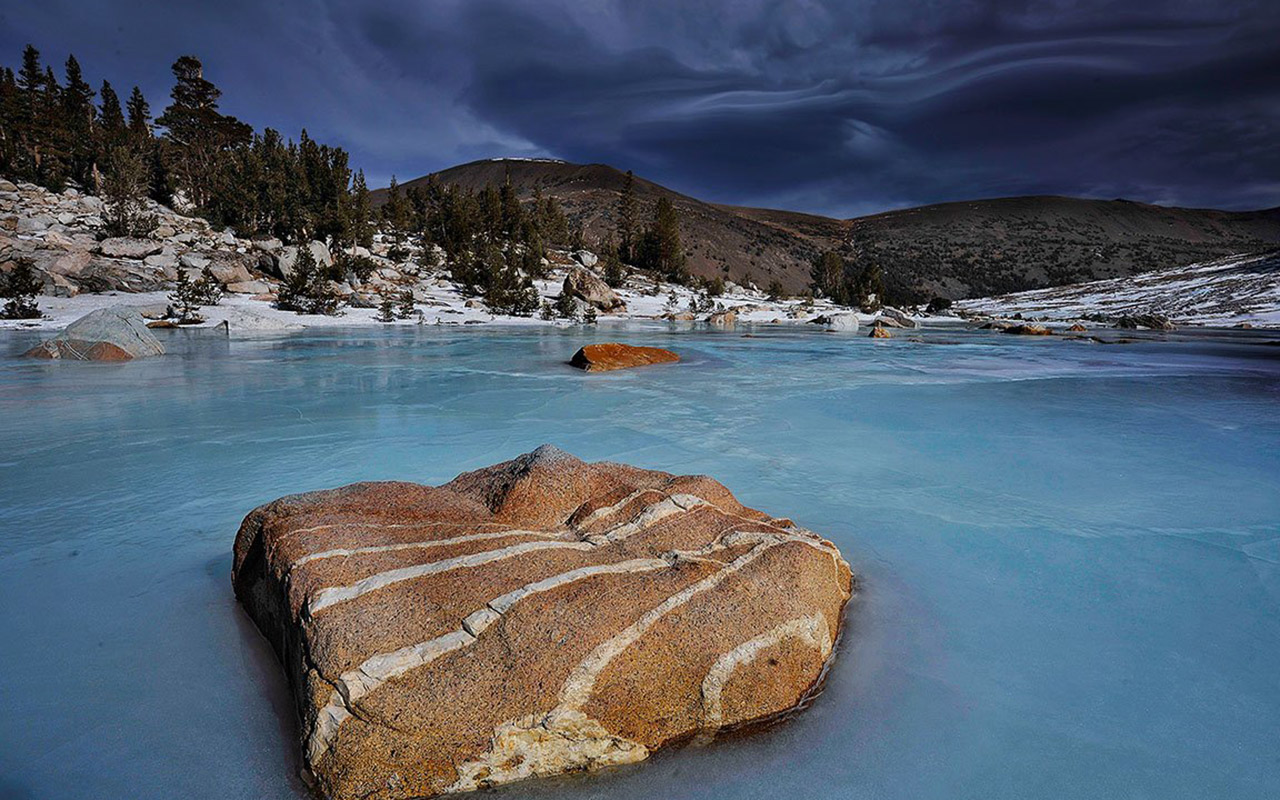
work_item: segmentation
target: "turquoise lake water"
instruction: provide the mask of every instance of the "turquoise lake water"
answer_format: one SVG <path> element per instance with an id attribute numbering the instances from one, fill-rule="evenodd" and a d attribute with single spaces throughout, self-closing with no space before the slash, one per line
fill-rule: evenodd
<path id="1" fill-rule="evenodd" d="M 639 326 L 626 329 L 350 329 L 250 341 L 180 340 L 172 356 L 122 365 L 36 363 L 15 357 L 39 337 L 0 332 L 0 798 L 302 798 L 295 729 L 280 668 L 230 593 L 230 547 L 240 520 L 251 508 L 284 494 L 379 478 L 436 483 L 551 442 L 580 457 L 718 477 L 746 504 L 793 519 L 835 541 L 864 581 L 824 694 L 809 712 L 759 735 L 670 753 L 606 775 L 516 785 L 499 793 L 510 798 L 779 798 L 1274 798 L 1280 795 L 1280 353 L 1260 335 L 1108 345 L 951 331 L 883 342 L 803 331 L 701 332 Z M 563 364 L 580 344 L 611 339 L 671 347 L 686 358 L 681 364 L 610 374 L 584 375 Z"/>

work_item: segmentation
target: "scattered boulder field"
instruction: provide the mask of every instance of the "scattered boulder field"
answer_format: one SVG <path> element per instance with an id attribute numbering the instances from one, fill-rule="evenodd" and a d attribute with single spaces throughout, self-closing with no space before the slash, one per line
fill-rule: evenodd
<path id="1" fill-rule="evenodd" d="M 519 458 L 467 473 L 440 487 L 398 482 L 366 483 L 282 498 L 250 512 L 239 529 L 234 546 L 233 584 L 238 599 L 275 648 L 288 677 L 299 712 L 306 777 L 321 796 L 335 800 L 393 800 L 475 790 L 530 778 L 639 762 L 663 747 L 770 722 L 808 706 L 821 688 L 856 581 L 834 544 L 785 520 L 745 507 L 721 484 L 706 476 L 680 476 L 613 463 L 588 463 L 546 445 Z"/>

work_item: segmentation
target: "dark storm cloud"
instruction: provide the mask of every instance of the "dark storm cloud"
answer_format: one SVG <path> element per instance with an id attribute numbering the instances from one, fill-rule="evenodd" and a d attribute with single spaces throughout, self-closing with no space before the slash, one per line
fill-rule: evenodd
<path id="1" fill-rule="evenodd" d="M 0 40 L 13 61 L 28 38 L 58 57 L 74 50 L 91 73 L 144 84 L 159 108 L 166 83 L 164 65 L 181 52 L 198 52 L 226 92 L 226 108 L 256 123 L 295 132 L 305 124 L 315 137 L 345 145 L 374 178 L 415 176 L 465 159 L 500 155 L 545 155 L 628 167 L 683 191 L 719 201 L 786 206 L 844 215 L 925 202 L 1022 193 L 1055 193 L 1238 208 L 1280 205 L 1280 5 L 1273 2 L 1110 2 L 1094 1 L 944 2 L 940 0 L 599 2 L 559 0 L 452 0 L 370 3 L 347 0 L 181 5 L 103 0 L 93 4 L 50 2 L 2 12 Z"/>

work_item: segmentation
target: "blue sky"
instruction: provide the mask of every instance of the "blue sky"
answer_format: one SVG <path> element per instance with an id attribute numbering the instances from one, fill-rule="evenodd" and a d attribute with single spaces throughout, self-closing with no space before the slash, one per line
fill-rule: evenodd
<path id="1" fill-rule="evenodd" d="M 510 155 L 609 163 L 706 199 L 848 216 L 916 204 L 994 196 L 1047 193 L 1238 209 L 1280 206 L 1280 3 L 1074 0 L 987 2 L 928 0 L 781 1 L 429 0 L 372 3 L 355 0 L 230 0 L 214 3 L 107 0 L 43 0 L 0 9 L 0 60 L 15 67 L 28 41 L 58 66 L 74 51 L 92 82 L 109 78 L 122 96 L 138 83 L 158 113 L 167 102 L 170 63 L 182 54 L 196 54 L 224 93 L 223 108 L 260 128 L 270 126 L 294 137 L 304 126 L 314 138 L 345 147 L 377 186 L 395 174 L 403 180 L 471 159 Z"/>

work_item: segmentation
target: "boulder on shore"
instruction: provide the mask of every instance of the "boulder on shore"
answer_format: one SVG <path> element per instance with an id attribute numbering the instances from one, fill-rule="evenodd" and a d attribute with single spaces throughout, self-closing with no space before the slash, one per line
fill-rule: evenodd
<path id="1" fill-rule="evenodd" d="M 1002 333 L 1019 335 L 1042 336 L 1048 336 L 1052 335 L 1052 331 L 1042 325 L 1032 324 L 1018 324 L 1005 327 L 1001 330 Z"/>
<path id="2" fill-rule="evenodd" d="M 724 327 L 732 326 L 736 323 L 738 315 L 736 310 L 730 309 L 713 312 L 708 316 L 706 321 L 713 326 Z"/>
<path id="3" fill-rule="evenodd" d="M 570 269 L 564 280 L 562 291 L 573 297 L 579 298 L 603 312 L 626 311 L 626 304 L 604 280 L 585 268 Z"/>
<path id="4" fill-rule="evenodd" d="M 918 328 L 919 324 L 911 317 L 901 310 L 889 306 L 885 306 L 881 308 L 879 316 L 881 321 L 890 322 L 896 327 L 911 329 Z"/>
<path id="5" fill-rule="evenodd" d="M 571 365 L 587 371 L 606 371 L 679 361 L 679 356 L 673 352 L 661 348 L 637 346 L 614 342 L 588 345 L 579 349 L 570 360 Z"/>
<path id="6" fill-rule="evenodd" d="M 813 324 L 822 325 L 827 331 L 850 332 L 857 332 L 859 328 L 857 315 L 851 311 L 818 316 L 809 321 Z"/>
<path id="7" fill-rule="evenodd" d="M 164 348 L 147 327 L 146 320 L 136 308 L 115 307 L 96 310 L 73 322 L 59 335 L 36 346 L 25 354 L 30 357 L 87 361 L 122 361 L 164 354 Z"/>
<path id="8" fill-rule="evenodd" d="M 587 463 L 546 445 L 516 459 L 465 474 L 438 488 L 402 482 L 365 483 L 282 498 L 249 513 L 236 536 L 232 579 L 236 595 L 282 659 L 300 715 L 304 769 L 319 795 L 334 800 L 393 800 L 475 790 L 532 778 L 638 762 L 667 744 L 717 735 L 779 718 L 812 703 L 832 656 L 855 580 L 835 545 L 791 522 L 742 506 L 724 486 L 706 476 L 680 476 L 613 463 Z"/>
<path id="9" fill-rule="evenodd" d="M 298 246 L 290 246 L 282 249 L 275 261 L 274 266 L 276 277 L 286 279 L 292 276 L 297 259 L 299 250 Z M 307 245 L 318 267 L 330 267 L 333 262 L 332 256 L 327 246 L 321 241 L 312 241 Z"/>

